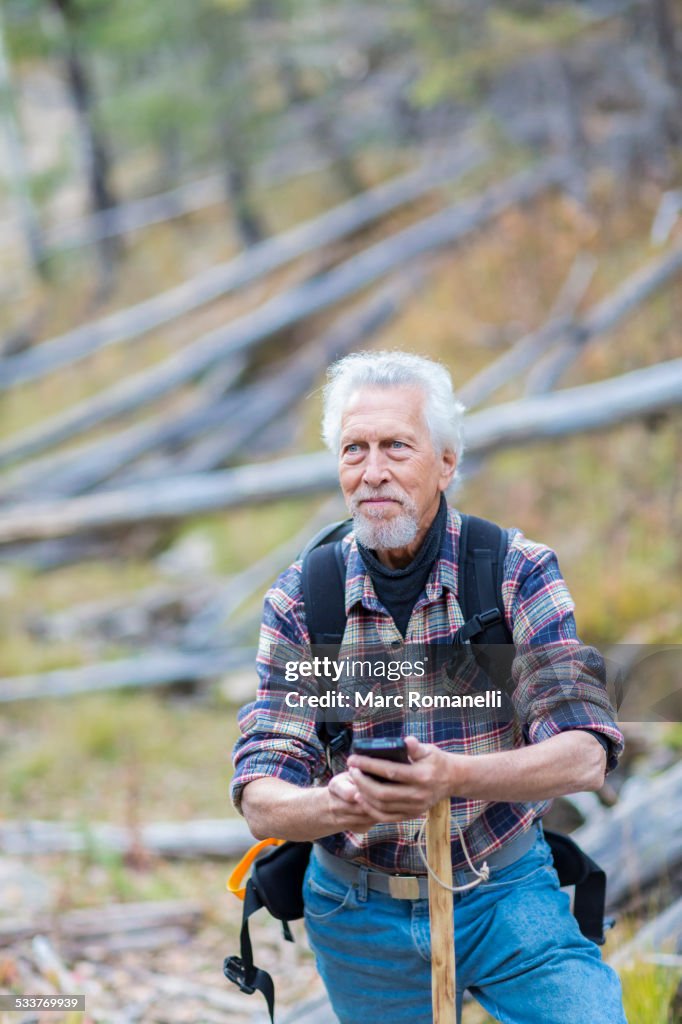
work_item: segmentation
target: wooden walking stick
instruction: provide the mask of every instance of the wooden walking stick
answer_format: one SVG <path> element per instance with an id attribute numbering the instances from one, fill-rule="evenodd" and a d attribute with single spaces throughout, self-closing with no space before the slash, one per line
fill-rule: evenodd
<path id="1" fill-rule="evenodd" d="M 455 1024 L 456 1014 L 456 982 L 453 892 L 443 886 L 453 886 L 450 835 L 450 798 L 446 797 L 429 809 L 427 824 L 427 861 L 434 874 L 429 873 L 428 886 L 432 969 L 432 1012 L 433 1024 Z M 434 875 L 445 885 L 439 884 Z"/>

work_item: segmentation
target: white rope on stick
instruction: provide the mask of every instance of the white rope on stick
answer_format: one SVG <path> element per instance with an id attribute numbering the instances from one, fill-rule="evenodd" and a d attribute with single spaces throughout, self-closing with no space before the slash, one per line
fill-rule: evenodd
<path id="1" fill-rule="evenodd" d="M 475 868 L 466 846 L 462 830 L 459 824 L 455 825 L 468 866 L 476 877 L 470 882 L 460 886 L 450 886 L 443 882 L 434 871 L 430 865 L 425 851 L 426 843 L 424 835 L 427 823 L 427 818 L 425 818 L 420 828 L 417 838 L 417 847 L 420 857 L 430 876 L 442 887 L 454 893 L 470 890 L 490 878 L 490 869 L 486 861 L 479 870 Z"/>

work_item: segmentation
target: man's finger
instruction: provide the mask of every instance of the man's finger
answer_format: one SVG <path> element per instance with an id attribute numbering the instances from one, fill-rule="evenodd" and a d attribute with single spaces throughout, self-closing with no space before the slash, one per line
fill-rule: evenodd
<path id="1" fill-rule="evenodd" d="M 342 799 L 351 803 L 355 801 L 357 792 L 357 788 L 354 782 L 348 773 L 344 773 L 334 777 L 330 782 L 333 793 Z"/>
<path id="2" fill-rule="evenodd" d="M 393 787 L 383 786 L 380 794 L 362 794 L 360 798 L 362 806 L 369 808 L 374 813 L 402 813 L 408 811 L 420 814 L 424 812 L 427 802 L 422 791 L 414 788 L 401 785 Z"/>
<path id="3" fill-rule="evenodd" d="M 348 761 L 350 776 L 357 785 L 360 780 L 360 776 L 356 776 L 354 772 L 359 770 L 364 778 L 371 774 L 377 775 L 391 782 L 405 783 L 411 781 L 411 766 L 392 762 L 384 759 L 372 758 L 355 754 Z"/>
<path id="4" fill-rule="evenodd" d="M 432 745 L 421 743 L 415 736 L 406 736 L 405 741 L 409 757 L 411 761 L 417 761 L 429 755 L 432 749 Z"/>

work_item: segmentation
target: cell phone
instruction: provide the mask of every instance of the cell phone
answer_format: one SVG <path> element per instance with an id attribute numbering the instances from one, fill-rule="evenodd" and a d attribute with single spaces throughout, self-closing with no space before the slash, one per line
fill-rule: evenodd
<path id="1" fill-rule="evenodd" d="M 398 763 L 410 764 L 406 744 L 404 738 L 367 738 L 354 740 L 352 745 L 351 752 L 360 755 Z M 389 783 L 390 780 L 372 773 L 366 773 L 371 778 L 382 783 Z"/>

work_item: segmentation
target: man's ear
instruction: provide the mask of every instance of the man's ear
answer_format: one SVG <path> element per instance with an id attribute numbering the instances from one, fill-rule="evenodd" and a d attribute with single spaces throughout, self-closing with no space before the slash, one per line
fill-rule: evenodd
<path id="1" fill-rule="evenodd" d="M 457 464 L 457 456 L 452 450 L 446 449 L 441 453 L 441 472 L 439 484 L 440 491 L 445 491 L 450 486 L 456 470 Z"/>

